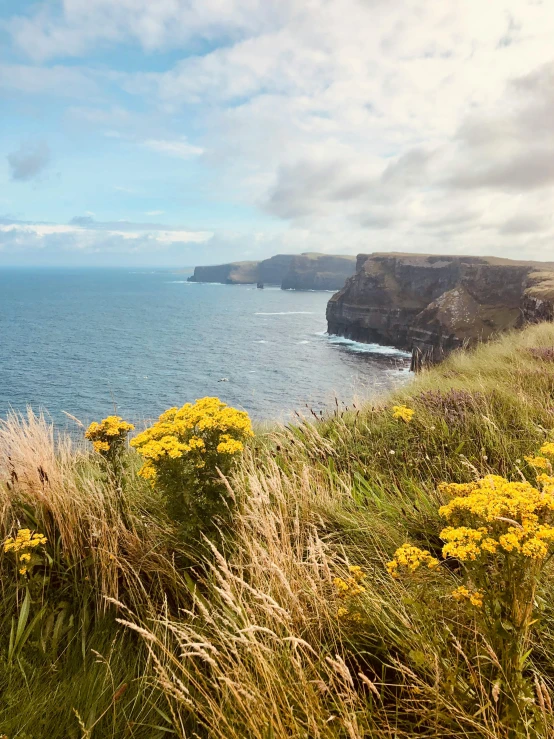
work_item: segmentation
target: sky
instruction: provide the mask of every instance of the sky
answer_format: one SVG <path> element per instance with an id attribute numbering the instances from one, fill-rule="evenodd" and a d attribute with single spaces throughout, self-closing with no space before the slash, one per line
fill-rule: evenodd
<path id="1" fill-rule="evenodd" d="M 161 0 L 0 0 L 0 265 L 104 266 L 190 266 L 308 251 L 355 254 L 382 251 L 493 255 L 519 259 L 554 260 L 554 0 Z"/>

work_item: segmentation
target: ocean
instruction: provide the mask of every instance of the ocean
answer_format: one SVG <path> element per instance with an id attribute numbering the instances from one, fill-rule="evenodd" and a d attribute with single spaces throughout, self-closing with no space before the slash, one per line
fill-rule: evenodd
<path id="1" fill-rule="evenodd" d="M 326 335 L 325 307 L 331 293 L 283 291 L 278 288 L 187 283 L 185 275 L 166 270 L 128 269 L 0 269 L 0 417 L 5 417 L 10 410 L 25 411 L 28 406 L 48 414 L 58 428 L 77 428 L 70 415 L 86 424 L 114 412 L 139 425 L 158 416 L 163 410 L 212 394 L 233 406 L 247 410 L 255 420 L 289 420 L 296 412 L 307 414 L 335 407 L 335 397 L 343 404 L 377 395 L 408 380 L 409 357 L 396 349 L 358 343 Z"/>

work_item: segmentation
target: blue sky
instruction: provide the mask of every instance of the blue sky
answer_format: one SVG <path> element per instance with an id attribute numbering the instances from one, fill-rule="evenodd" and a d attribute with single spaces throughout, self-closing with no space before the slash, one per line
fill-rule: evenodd
<path id="1" fill-rule="evenodd" d="M 0 0 L 0 265 L 134 265 L 185 266 L 311 250 L 338 253 L 382 251 L 489 254 L 517 258 L 554 259 L 554 127 L 554 16 L 550 0 L 448 0 L 126 0 L 74 0 L 39 2 Z"/>

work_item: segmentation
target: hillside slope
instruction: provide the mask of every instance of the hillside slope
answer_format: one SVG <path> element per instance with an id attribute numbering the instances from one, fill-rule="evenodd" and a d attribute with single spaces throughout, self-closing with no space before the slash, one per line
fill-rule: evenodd
<path id="1" fill-rule="evenodd" d="M 231 516 L 211 552 L 202 541 L 183 540 L 155 488 L 136 474 L 140 461 L 132 450 L 127 451 L 121 481 L 105 476 L 100 455 L 64 439 L 56 440 L 46 419 L 13 417 L 0 428 L 0 533 L 4 541 L 26 527 L 47 537 L 32 563 L 36 576 L 20 575 L 12 550 L 0 552 L 2 582 L 0 626 L 0 733 L 26 739 L 207 737 L 217 739 L 282 739 L 318 736 L 322 739 L 441 737 L 492 739 L 553 736 L 554 572 L 551 559 L 534 561 L 534 587 L 530 601 L 517 569 L 510 569 L 510 588 L 494 590 L 503 574 L 489 563 L 483 592 L 471 590 L 475 603 L 465 599 L 466 570 L 462 556 L 442 558 L 445 521 L 438 508 L 452 500 L 452 492 L 440 483 L 476 484 L 490 473 L 519 484 L 536 484 L 535 454 L 554 440 L 554 323 L 545 323 L 506 335 L 472 352 L 458 352 L 392 397 L 346 409 L 339 404 L 334 415 L 258 431 L 228 481 Z M 395 550 L 407 543 L 440 563 L 392 577 Z M 525 633 L 515 630 L 514 613 L 502 611 L 509 596 L 527 616 Z"/>

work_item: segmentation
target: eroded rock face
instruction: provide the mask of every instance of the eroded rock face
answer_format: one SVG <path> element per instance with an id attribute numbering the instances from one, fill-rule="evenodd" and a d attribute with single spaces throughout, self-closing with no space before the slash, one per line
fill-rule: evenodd
<path id="1" fill-rule="evenodd" d="M 281 285 L 283 280 L 289 269 L 293 257 L 292 255 L 280 254 L 260 262 L 258 269 L 258 281 L 265 284 L 276 285 Z"/>
<path id="2" fill-rule="evenodd" d="M 358 256 L 356 273 L 346 283 L 345 287 L 330 299 L 327 310 L 328 332 L 359 341 L 386 344 L 414 351 L 428 361 L 437 361 L 453 349 L 487 339 L 492 335 L 520 325 L 525 321 L 554 320 L 554 264 L 543 264 L 484 257 L 377 254 Z"/>
<path id="3" fill-rule="evenodd" d="M 355 256 L 341 256 L 318 254 L 303 254 L 292 257 L 289 268 L 282 281 L 282 289 L 309 290 L 340 290 L 344 285 L 346 280 L 354 274 L 356 262 Z"/>

